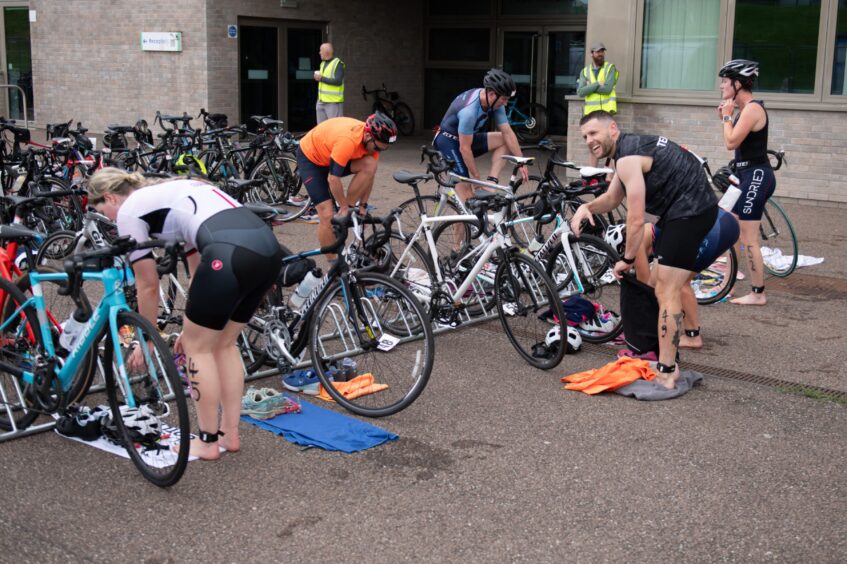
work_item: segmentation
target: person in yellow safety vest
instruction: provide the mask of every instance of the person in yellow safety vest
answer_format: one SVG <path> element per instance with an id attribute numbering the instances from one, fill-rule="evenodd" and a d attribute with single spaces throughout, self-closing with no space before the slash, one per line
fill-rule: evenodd
<path id="1" fill-rule="evenodd" d="M 316 106 L 317 124 L 331 118 L 343 116 L 344 88 L 343 82 L 344 78 L 345 64 L 338 58 L 334 56 L 332 43 L 323 43 L 320 47 L 319 52 L 321 60 L 320 67 L 314 74 L 314 79 L 318 84 L 318 100 Z"/>
<path id="2" fill-rule="evenodd" d="M 616 95 L 615 87 L 619 77 L 619 74 L 614 64 L 605 61 L 606 47 L 602 42 L 595 42 L 591 47 L 591 55 L 594 63 L 585 67 L 580 74 L 577 85 L 577 95 L 585 99 L 584 116 L 596 110 L 604 110 L 613 115 L 617 114 Z M 597 165 L 597 160 L 593 153 L 589 154 L 589 163 L 592 167 Z"/>

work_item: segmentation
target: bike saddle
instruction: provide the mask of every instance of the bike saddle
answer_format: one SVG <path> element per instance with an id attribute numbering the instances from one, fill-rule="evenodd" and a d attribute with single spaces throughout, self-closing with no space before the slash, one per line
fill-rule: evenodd
<path id="1" fill-rule="evenodd" d="M 242 206 L 249 210 L 259 217 L 263 221 L 267 223 L 273 221 L 279 214 L 278 210 L 265 204 L 253 203 L 246 203 Z"/>
<path id="2" fill-rule="evenodd" d="M 510 155 L 503 155 L 502 158 L 517 165 L 529 165 L 533 163 L 536 157 L 521 157 Z"/>
<path id="3" fill-rule="evenodd" d="M 423 180 L 425 181 L 433 178 L 432 174 L 428 173 L 422 174 L 417 174 L 404 170 L 401 170 L 394 172 L 393 177 L 395 181 L 410 185 L 414 185 Z"/>
<path id="4" fill-rule="evenodd" d="M 134 126 L 128 125 L 109 124 L 106 129 L 116 133 L 126 133 L 134 131 Z"/>
<path id="5" fill-rule="evenodd" d="M 580 175 L 584 178 L 588 178 L 596 176 L 603 176 L 614 173 L 613 169 L 607 168 L 600 168 L 588 166 L 579 168 Z"/>
<path id="6" fill-rule="evenodd" d="M 37 232 L 27 228 L 17 225 L 0 225 L 0 240 L 5 241 L 15 241 L 22 242 L 41 239 L 44 237 Z"/>

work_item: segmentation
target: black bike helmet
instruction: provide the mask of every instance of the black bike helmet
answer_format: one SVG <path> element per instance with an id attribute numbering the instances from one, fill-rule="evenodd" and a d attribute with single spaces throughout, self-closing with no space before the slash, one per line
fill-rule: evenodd
<path id="1" fill-rule="evenodd" d="M 725 77 L 734 80 L 739 80 L 744 88 L 751 88 L 754 80 L 759 74 L 759 63 L 754 61 L 741 59 L 735 59 L 726 63 L 719 71 L 719 77 Z"/>
<path id="2" fill-rule="evenodd" d="M 491 68 L 485 76 L 483 83 L 485 88 L 493 90 L 498 96 L 504 96 L 513 97 L 516 92 L 516 84 L 510 75 L 501 69 L 495 68 Z"/>
<path id="3" fill-rule="evenodd" d="M 397 127 L 393 120 L 381 112 L 377 112 L 367 117 L 365 130 L 369 132 L 374 139 L 379 142 L 391 144 L 395 142 L 397 137 Z"/>

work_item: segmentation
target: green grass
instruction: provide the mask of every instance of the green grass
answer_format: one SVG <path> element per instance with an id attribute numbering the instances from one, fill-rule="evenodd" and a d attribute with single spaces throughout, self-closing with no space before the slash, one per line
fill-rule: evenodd
<path id="1" fill-rule="evenodd" d="M 776 389 L 783 393 L 792 393 L 799 394 L 812 399 L 828 401 L 842 405 L 847 405 L 847 396 L 814 388 L 799 386 L 780 386 Z"/>

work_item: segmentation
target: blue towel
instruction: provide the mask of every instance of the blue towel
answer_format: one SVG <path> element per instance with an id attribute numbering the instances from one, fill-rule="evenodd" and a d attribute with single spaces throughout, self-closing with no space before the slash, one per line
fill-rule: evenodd
<path id="1" fill-rule="evenodd" d="M 317 447 L 330 451 L 339 451 L 351 453 L 367 449 L 398 438 L 399 436 L 354 418 L 322 408 L 297 398 L 302 409 L 301 413 L 282 414 L 266 420 L 259 420 L 246 416 L 240 417 L 243 421 L 282 436 L 287 440 L 295 444 L 311 447 Z"/>

